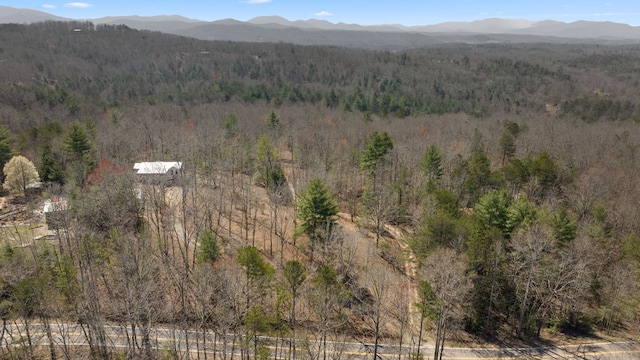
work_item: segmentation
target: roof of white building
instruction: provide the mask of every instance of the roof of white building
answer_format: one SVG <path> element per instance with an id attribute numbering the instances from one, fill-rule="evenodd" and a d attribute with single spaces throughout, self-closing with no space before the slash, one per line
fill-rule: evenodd
<path id="1" fill-rule="evenodd" d="M 62 198 L 54 198 L 50 200 L 46 200 L 43 206 L 43 213 L 47 213 L 66 210 L 68 209 L 68 203 L 66 199 Z"/>
<path id="2" fill-rule="evenodd" d="M 168 172 L 172 168 L 179 170 L 182 168 L 182 162 L 165 162 L 157 161 L 155 162 L 143 162 L 134 164 L 134 170 L 137 170 L 136 174 L 164 174 Z"/>

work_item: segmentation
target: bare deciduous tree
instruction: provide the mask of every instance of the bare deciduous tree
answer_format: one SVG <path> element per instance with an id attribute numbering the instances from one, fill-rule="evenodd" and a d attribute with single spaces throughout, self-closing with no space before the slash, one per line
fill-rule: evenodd
<path id="1" fill-rule="evenodd" d="M 373 327 L 374 340 L 373 359 L 378 359 L 379 342 L 383 328 L 389 316 L 389 310 L 386 305 L 390 303 L 391 290 L 395 279 L 392 279 L 390 270 L 383 264 L 378 263 L 374 260 L 379 259 L 376 250 L 375 252 L 370 249 L 367 258 L 367 262 L 365 272 L 365 283 L 373 301 L 369 305 L 368 317 Z"/>
<path id="2" fill-rule="evenodd" d="M 20 155 L 12 157 L 4 166 L 3 169 L 5 182 L 4 183 L 4 188 L 14 193 L 24 194 L 27 186 L 35 182 L 39 181 L 38 173 L 33 163 L 25 157 Z"/>
<path id="3" fill-rule="evenodd" d="M 540 288 L 544 286 L 542 279 L 546 270 L 544 265 L 549 253 L 553 246 L 553 235 L 550 229 L 544 225 L 536 223 L 517 233 L 513 237 L 511 241 L 512 250 L 511 254 L 510 269 L 519 304 L 519 309 L 518 322 L 516 328 L 516 334 L 521 337 L 523 334 L 523 329 L 526 320 L 534 306 L 532 300 L 533 296 L 542 292 Z"/>
<path id="4" fill-rule="evenodd" d="M 466 260 L 463 256 L 448 248 L 438 248 L 426 259 L 424 267 L 424 277 L 431 286 L 433 293 L 432 298 L 426 303 L 427 311 L 435 322 L 435 338 L 434 359 L 441 360 L 445 343 L 447 332 L 454 329 L 460 323 L 469 300 L 471 287 L 471 280 L 466 273 Z"/>

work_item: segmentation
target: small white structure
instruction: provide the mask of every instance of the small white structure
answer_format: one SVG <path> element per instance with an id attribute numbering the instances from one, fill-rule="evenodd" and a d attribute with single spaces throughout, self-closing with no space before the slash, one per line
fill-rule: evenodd
<path id="1" fill-rule="evenodd" d="M 68 203 L 66 199 L 62 198 L 55 197 L 50 200 L 46 200 L 43 206 L 43 211 L 45 214 L 55 212 L 68 210 Z"/>
<path id="2" fill-rule="evenodd" d="M 148 180 L 154 181 L 163 180 L 173 180 L 182 172 L 182 162 L 167 162 L 158 161 L 154 162 L 142 162 L 134 164 L 134 170 L 136 170 L 136 174 L 141 181 Z"/>
<path id="3" fill-rule="evenodd" d="M 43 210 L 48 228 L 52 230 L 55 229 L 60 229 L 65 227 L 68 209 L 69 209 L 67 199 L 60 197 L 54 197 L 44 202 Z"/>

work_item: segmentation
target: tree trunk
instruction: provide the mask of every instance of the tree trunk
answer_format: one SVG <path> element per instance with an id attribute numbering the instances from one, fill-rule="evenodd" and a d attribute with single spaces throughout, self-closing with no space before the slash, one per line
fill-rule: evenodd
<path id="1" fill-rule="evenodd" d="M 526 312 L 526 305 L 528 301 L 528 295 L 533 276 L 533 268 L 531 268 L 529 274 L 527 283 L 524 296 L 522 301 L 518 325 L 516 333 L 518 337 L 522 337 L 522 329 Z"/>
<path id="2" fill-rule="evenodd" d="M 378 309 L 377 312 L 374 329 L 374 353 L 373 360 L 377 360 L 378 356 L 378 350 L 380 327 L 380 309 Z"/>
<path id="3" fill-rule="evenodd" d="M 420 358 L 421 350 L 421 346 L 423 330 L 424 316 L 425 315 L 421 314 L 420 321 L 419 332 L 417 348 L 417 357 Z"/>

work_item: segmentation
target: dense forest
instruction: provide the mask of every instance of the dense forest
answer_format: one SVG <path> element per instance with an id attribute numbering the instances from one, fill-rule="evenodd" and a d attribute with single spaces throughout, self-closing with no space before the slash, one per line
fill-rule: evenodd
<path id="1" fill-rule="evenodd" d="M 373 51 L 267 43 L 209 42 L 117 26 L 86 23 L 49 22 L 30 25 L 0 25 L 0 158 L 5 186 L 0 211 L 0 313 L 4 324 L 20 324 L 29 340 L 29 324 L 44 324 L 49 341 L 58 324 L 79 323 L 90 348 L 77 349 L 63 340 L 43 351 L 26 340 L 22 346 L 2 348 L 8 358 L 73 358 L 84 354 L 96 358 L 183 358 L 185 347 L 154 348 L 149 329 L 156 326 L 192 330 L 198 352 L 208 346 L 225 347 L 216 357 L 226 359 L 238 348 L 244 358 L 350 358 L 334 344 L 355 341 L 400 344 L 402 358 L 420 358 L 420 344 L 433 343 L 438 357 L 447 341 L 522 341 L 602 334 L 635 337 L 640 327 L 640 164 L 636 155 L 640 137 L 640 46 L 528 44 L 442 45 L 399 52 Z M 133 163 L 145 161 L 179 161 L 184 164 L 180 178 L 145 181 L 133 174 Z M 41 222 L 43 201 L 66 198 L 69 206 L 49 227 L 51 237 L 33 237 Z M 110 348 L 105 336 L 105 324 L 119 326 L 129 341 L 127 349 Z M 215 345 L 203 343 L 207 332 L 235 334 Z M 25 171 L 44 184 L 34 193 L 25 180 Z"/>

